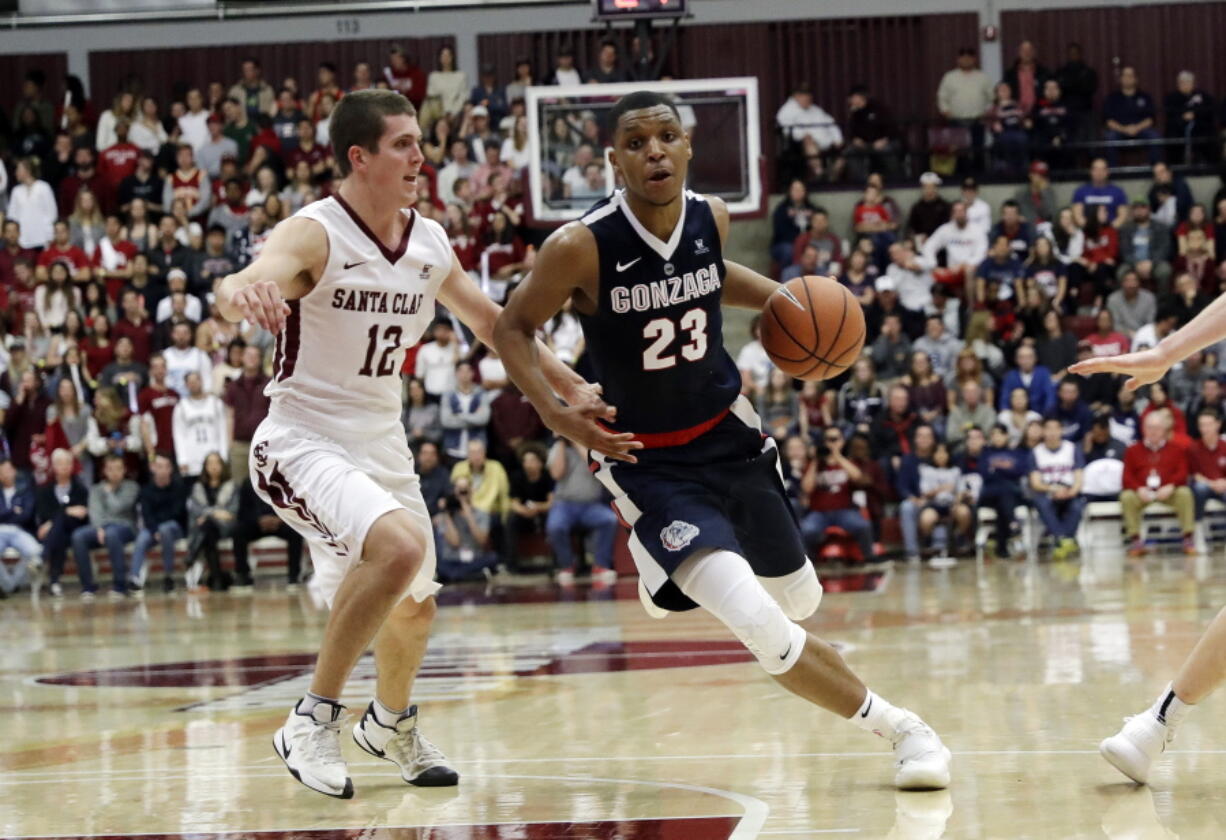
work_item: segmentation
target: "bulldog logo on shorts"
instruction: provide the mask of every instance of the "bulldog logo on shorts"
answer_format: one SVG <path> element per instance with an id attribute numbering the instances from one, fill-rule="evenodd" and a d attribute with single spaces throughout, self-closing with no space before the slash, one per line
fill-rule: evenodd
<path id="1" fill-rule="evenodd" d="M 699 528 L 692 524 L 678 520 L 674 521 L 662 530 L 660 538 L 664 548 L 671 552 L 679 551 L 687 547 L 700 532 Z"/>

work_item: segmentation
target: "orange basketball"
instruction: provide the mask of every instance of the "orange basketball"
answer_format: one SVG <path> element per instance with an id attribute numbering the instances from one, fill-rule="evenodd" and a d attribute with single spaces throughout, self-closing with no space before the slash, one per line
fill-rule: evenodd
<path id="1" fill-rule="evenodd" d="M 761 343 L 776 366 L 789 375 L 803 380 L 824 380 L 840 375 L 858 358 L 866 338 L 865 318 L 859 302 L 846 287 L 830 277 L 806 276 L 788 281 L 770 296 L 764 309 L 761 324 Z"/>

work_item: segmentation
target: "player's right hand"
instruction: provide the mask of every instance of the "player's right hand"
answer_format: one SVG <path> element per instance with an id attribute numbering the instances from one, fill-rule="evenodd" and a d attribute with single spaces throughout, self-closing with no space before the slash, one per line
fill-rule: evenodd
<path id="1" fill-rule="evenodd" d="M 591 412 L 590 407 L 580 406 L 560 406 L 543 419 L 548 427 L 557 434 L 593 451 L 599 452 L 610 458 L 631 463 L 638 463 L 632 452 L 643 448 L 643 443 L 634 439 L 633 433 L 615 433 L 601 426 Z"/>
<path id="2" fill-rule="evenodd" d="M 1087 376 L 1098 373 L 1112 373 L 1130 376 L 1125 386 L 1131 392 L 1140 387 L 1157 381 L 1163 377 L 1173 363 L 1155 347 L 1134 353 L 1094 358 L 1081 361 L 1070 366 L 1069 372 Z"/>
<path id="3" fill-rule="evenodd" d="M 279 287 L 274 280 L 261 280 L 250 284 L 234 292 L 230 300 L 231 306 L 239 310 L 245 319 L 257 324 L 274 335 L 279 334 L 283 328 L 290 310 L 282 295 Z"/>

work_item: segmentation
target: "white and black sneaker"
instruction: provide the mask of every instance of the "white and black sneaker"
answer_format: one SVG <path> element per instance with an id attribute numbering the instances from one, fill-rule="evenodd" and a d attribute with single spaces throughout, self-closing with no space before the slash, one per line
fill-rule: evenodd
<path id="1" fill-rule="evenodd" d="M 937 790 L 947 788 L 951 779 L 950 769 L 951 753 L 944 745 L 938 735 L 922 719 L 907 709 L 898 709 L 902 713 L 894 723 L 893 731 L 889 736 L 894 749 L 896 770 L 895 785 L 899 790 Z"/>
<path id="2" fill-rule="evenodd" d="M 353 797 L 354 788 L 340 749 L 340 730 L 345 721 L 346 706 L 319 701 L 310 714 L 299 712 L 297 703 L 291 711 L 284 726 L 275 733 L 273 741 L 276 752 L 296 779 L 313 790 L 337 798 L 348 799 Z"/>
<path id="3" fill-rule="evenodd" d="M 410 785 L 428 787 L 444 787 L 458 784 L 459 774 L 447 765 L 447 759 L 441 751 L 420 733 L 417 726 L 417 705 L 411 706 L 395 727 L 386 727 L 376 719 L 373 701 L 359 722 L 354 726 L 353 737 L 358 746 L 373 756 L 395 763 L 400 767 L 402 778 Z"/>

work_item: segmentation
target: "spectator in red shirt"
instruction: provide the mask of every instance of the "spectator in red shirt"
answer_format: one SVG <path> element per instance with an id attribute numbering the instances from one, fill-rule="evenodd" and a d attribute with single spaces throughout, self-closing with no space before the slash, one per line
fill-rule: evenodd
<path id="1" fill-rule="evenodd" d="M 61 262 L 67 265 L 73 280 L 77 282 L 87 282 L 90 278 L 90 260 L 82 249 L 70 243 L 70 226 L 66 220 L 61 219 L 54 222 L 54 235 L 52 243 L 40 253 L 37 261 L 36 278 L 38 282 L 47 282 L 49 267 L 54 263 Z"/>
<path id="2" fill-rule="evenodd" d="M 117 194 L 121 183 L 129 176 L 135 174 L 141 149 L 129 141 L 130 123 L 124 119 L 115 124 L 115 134 L 117 139 L 115 143 L 101 151 L 99 168 L 113 195 Z"/>
<path id="3" fill-rule="evenodd" d="M 414 63 L 400 46 L 393 46 L 389 51 L 389 64 L 383 68 L 384 77 L 390 88 L 401 93 L 420 111 L 427 91 L 427 77 L 424 71 Z"/>
<path id="4" fill-rule="evenodd" d="M 316 142 L 314 125 L 310 119 L 304 118 L 298 121 L 297 128 L 298 146 L 286 155 L 287 170 L 292 171 L 301 162 L 306 162 L 310 167 L 312 175 L 316 177 L 330 175 L 334 162 L 331 151 L 328 147 L 320 145 Z"/>
<path id="5" fill-rule="evenodd" d="M 1114 288 L 1119 254 L 1119 235 L 1115 227 L 1111 224 L 1108 206 L 1100 203 L 1088 216 L 1084 230 L 1085 240 L 1083 255 L 1086 266 L 1087 281 L 1093 283 L 1095 299 L 1094 307 L 1101 307 L 1106 295 Z"/>
<path id="6" fill-rule="evenodd" d="M 250 141 L 250 157 L 243 169 L 245 173 L 250 179 L 260 168 L 266 165 L 275 165 L 279 167 L 282 163 L 283 147 L 280 139 L 274 129 L 272 119 L 268 114 L 260 113 L 256 119 L 257 131 Z"/>
<path id="7" fill-rule="evenodd" d="M 28 368 L 22 373 L 11 404 L 8 408 L 4 420 L 4 426 L 11 449 L 11 460 L 16 467 L 28 476 L 33 468 L 31 457 L 31 445 L 35 436 L 43 434 L 46 428 L 46 415 L 50 400 L 43 392 L 41 376 L 35 368 Z"/>
<path id="8" fill-rule="evenodd" d="M 864 560 L 871 560 L 873 556 L 871 525 L 854 505 L 852 498 L 852 484 L 863 481 L 863 472 L 842 453 L 845 442 L 841 431 L 833 426 L 825 429 L 816 459 L 810 463 L 802 480 L 802 489 L 807 494 L 809 510 L 801 521 L 801 530 L 806 546 L 815 547 L 823 542 L 826 529 L 831 526 L 842 528 L 857 539 Z"/>
<path id="9" fill-rule="evenodd" d="M 499 211 L 494 215 L 492 223 L 484 238 L 485 242 L 482 258 L 486 263 L 484 274 L 492 280 L 506 283 L 525 268 L 525 250 L 522 241 L 517 235 L 506 211 Z"/>
<path id="10" fill-rule="evenodd" d="M 1192 441 L 1188 449 L 1189 469 L 1195 501 L 1195 518 L 1200 521 L 1204 515 L 1207 501 L 1212 498 L 1226 503 L 1226 440 L 1221 439 L 1222 417 L 1215 409 L 1205 408 L 1197 415 L 1198 438 Z"/>
<path id="11" fill-rule="evenodd" d="M 4 222 L 0 244 L 0 287 L 6 287 L 12 285 L 15 280 L 15 264 L 17 260 L 24 259 L 33 263 L 37 258 L 37 251 L 32 248 L 23 248 L 20 244 L 20 223 L 14 219 L 9 219 Z"/>
<path id="12" fill-rule="evenodd" d="M 888 253 L 889 247 L 896 241 L 897 219 L 892 213 L 888 205 L 883 202 L 880 189 L 871 184 L 865 188 L 863 200 L 856 204 L 853 213 L 853 228 L 856 234 L 867 237 L 873 242 L 874 262 L 882 271 L 889 263 Z"/>
<path id="13" fill-rule="evenodd" d="M 1163 503 L 1175 508 L 1183 535 L 1183 547 L 1186 554 L 1196 554 L 1193 535 L 1195 524 L 1195 496 L 1188 485 L 1189 463 L 1186 451 L 1170 441 L 1172 422 L 1168 412 L 1155 412 L 1146 417 L 1142 426 L 1143 437 L 1128 448 L 1124 456 L 1123 489 L 1120 498 L 1126 534 L 1130 541 L 1129 556 L 1142 556 L 1147 550 L 1141 532 L 1141 519 L 1144 510 L 1152 504 Z"/>
<path id="14" fill-rule="evenodd" d="M 149 364 L 150 384 L 143 389 L 138 396 L 138 407 L 141 418 L 141 431 L 147 458 L 151 462 L 158 453 L 174 459 L 173 420 L 174 409 L 180 399 L 179 394 L 166 383 L 167 365 L 164 357 L 159 354 L 151 358 Z"/>
<path id="15" fill-rule="evenodd" d="M 123 236 L 122 224 L 118 216 L 111 214 L 105 218 L 105 236 L 99 241 L 92 260 L 94 280 L 105 283 L 106 294 L 109 301 L 116 302 L 123 285 L 132 277 L 132 263 L 138 252 L 137 246 L 131 241 Z"/>
<path id="16" fill-rule="evenodd" d="M 112 198 L 114 194 L 108 179 L 97 170 L 95 154 L 92 148 L 77 148 L 74 152 L 74 172 L 62 179 L 58 188 L 57 203 L 61 217 L 70 215 L 75 205 L 77 193 L 83 188 L 88 188 L 95 193 L 104 212 L 109 212 L 112 208 Z"/>
<path id="17" fill-rule="evenodd" d="M 307 113 L 312 121 L 317 121 L 324 117 L 320 107 L 324 97 L 331 97 L 334 102 L 342 97 L 343 93 L 337 81 L 338 75 L 336 65 L 330 62 L 324 61 L 318 66 L 317 75 L 318 88 L 308 97 L 306 108 Z"/>
<path id="18" fill-rule="evenodd" d="M 112 328 L 112 336 L 116 341 L 121 337 L 129 337 L 133 346 L 132 358 L 142 364 L 149 364 L 152 350 L 154 325 L 146 309 L 143 295 L 137 289 L 127 288 L 121 294 L 121 304 L 122 314 Z"/>
<path id="19" fill-rule="evenodd" d="M 1102 308 L 1096 316 L 1096 331 L 1090 334 L 1086 339 L 1092 347 L 1094 356 L 1110 356 L 1119 355 L 1129 352 L 1131 341 L 1127 336 L 1115 330 L 1114 317 L 1108 309 Z"/>
<path id="20" fill-rule="evenodd" d="M 25 313 L 34 311 L 37 286 L 34 263 L 23 257 L 14 261 L 14 280 L 11 287 L 0 286 L 0 297 L 6 298 L 3 307 L 8 314 L 8 324 L 22 324 Z"/>

